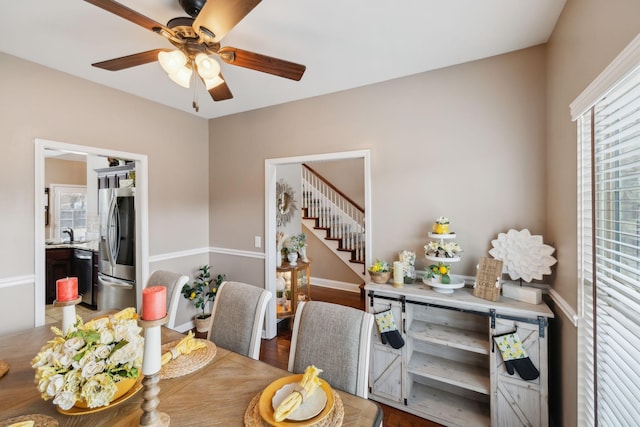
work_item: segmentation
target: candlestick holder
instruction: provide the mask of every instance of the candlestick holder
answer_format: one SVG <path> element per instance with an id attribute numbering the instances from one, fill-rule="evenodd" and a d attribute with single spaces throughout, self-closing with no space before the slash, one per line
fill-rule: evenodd
<path id="1" fill-rule="evenodd" d="M 139 319 L 138 323 L 144 330 L 144 336 L 145 340 L 143 357 L 142 372 L 145 378 L 142 380 L 143 390 L 143 401 L 141 405 L 143 412 L 139 424 L 140 426 L 159 427 L 166 427 L 170 425 L 170 416 L 165 413 L 157 411 L 159 400 L 158 396 L 160 389 L 158 383 L 160 379 L 159 373 L 161 368 L 161 326 L 168 322 L 168 315 L 162 318 L 155 320 L 147 320 Z"/>
<path id="2" fill-rule="evenodd" d="M 62 332 L 66 335 L 68 331 L 76 322 L 76 310 L 75 306 L 82 301 L 82 297 L 80 296 L 77 298 L 72 300 L 66 301 L 53 300 L 53 307 L 62 307 Z"/>

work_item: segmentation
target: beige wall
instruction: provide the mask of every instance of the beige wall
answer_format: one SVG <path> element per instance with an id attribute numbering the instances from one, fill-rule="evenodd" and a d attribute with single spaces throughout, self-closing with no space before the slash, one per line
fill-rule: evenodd
<path id="1" fill-rule="evenodd" d="M 546 195 L 548 239 L 557 247 L 557 265 L 554 287 L 571 306 L 577 309 L 577 236 L 576 125 L 570 120 L 569 105 L 597 76 L 640 31 L 640 2 L 632 0 L 568 0 L 548 45 L 547 92 L 547 176 Z M 576 382 L 577 375 L 576 356 L 577 331 L 570 322 L 562 318 L 552 324 L 553 349 L 552 372 L 552 405 L 557 413 L 556 418 L 557 425 L 572 426 L 577 425 L 577 409 Z"/>
<path id="2" fill-rule="evenodd" d="M 52 184 L 86 185 L 87 183 L 86 162 L 63 160 L 53 158 L 45 159 L 45 188 Z"/>
<path id="3" fill-rule="evenodd" d="M 33 326 L 34 313 L 33 302 L 34 286 L 34 139 L 39 138 L 88 146 L 105 148 L 148 155 L 149 166 L 149 251 L 151 256 L 208 247 L 208 190 L 209 186 L 208 159 L 209 154 L 207 121 L 175 110 L 4 54 L 0 52 L 0 91 L 2 98 L 0 109 L 0 145 L 7 160 L 0 169 L 0 198 L 3 202 L 0 233 L 7 244 L 2 246 L 0 260 L 0 334 Z M 199 260 L 195 261 L 187 265 L 197 268 Z M 22 298 L 12 298 L 19 293 Z M 161 260 L 154 267 L 162 266 Z"/>
<path id="4" fill-rule="evenodd" d="M 462 262 L 454 267 L 456 273 L 475 275 L 474 267 L 479 257 L 487 255 L 491 239 L 510 228 L 528 228 L 534 233 L 545 233 L 545 47 L 540 46 L 510 54 L 361 88 L 212 120 L 209 127 L 212 136 L 211 181 L 225 183 L 211 188 L 211 245 L 250 251 L 254 235 L 264 235 L 264 159 L 363 149 L 372 151 L 373 225 L 373 257 L 393 259 L 401 249 L 409 249 L 421 254 L 431 222 L 440 215 L 449 215 L 459 236 L 459 242 L 465 251 Z M 422 268 L 426 261 L 419 255 L 417 268 Z"/>

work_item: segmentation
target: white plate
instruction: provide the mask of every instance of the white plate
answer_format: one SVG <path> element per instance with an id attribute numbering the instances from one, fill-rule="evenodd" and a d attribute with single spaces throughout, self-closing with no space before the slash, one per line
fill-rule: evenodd
<path id="1" fill-rule="evenodd" d="M 435 239 L 452 239 L 456 238 L 456 233 L 454 232 L 446 234 L 437 234 L 432 232 L 428 232 L 428 237 Z"/>
<path id="2" fill-rule="evenodd" d="M 456 262 L 460 261 L 460 256 L 448 258 L 446 257 L 437 257 L 429 255 L 425 255 L 425 259 L 436 262 L 440 262 L 447 263 Z"/>
<path id="3" fill-rule="evenodd" d="M 451 284 L 445 284 L 434 282 L 430 279 L 422 279 L 423 283 L 432 287 L 434 291 L 441 293 L 448 294 L 453 293 L 455 289 L 459 289 L 464 287 L 465 283 L 463 278 L 451 275 Z"/>
<path id="4" fill-rule="evenodd" d="M 312 418 L 319 414 L 324 408 L 327 402 L 327 396 L 324 390 L 319 386 L 314 393 L 287 417 L 288 420 L 301 421 Z M 272 405 L 275 410 L 280 404 L 295 388 L 298 383 L 289 383 L 280 388 L 274 395 L 272 399 Z"/>

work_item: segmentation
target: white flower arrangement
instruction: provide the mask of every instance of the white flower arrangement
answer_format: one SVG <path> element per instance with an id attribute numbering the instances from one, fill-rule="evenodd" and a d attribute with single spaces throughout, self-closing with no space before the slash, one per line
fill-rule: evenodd
<path id="1" fill-rule="evenodd" d="M 437 218 L 435 222 L 438 224 L 446 225 L 450 224 L 449 218 L 442 216 L 438 218 Z"/>
<path id="2" fill-rule="evenodd" d="M 116 393 L 118 381 L 128 378 L 138 378 L 141 372 L 144 344 L 144 340 L 141 334 L 142 328 L 138 326 L 136 314 L 134 308 L 127 308 L 111 316 L 98 318 L 84 324 L 79 316 L 75 325 L 69 329 L 66 335 L 56 327 L 51 328 L 56 336 L 45 344 L 32 361 L 32 366 L 36 371 L 35 378 L 43 400 L 53 399 L 53 403 L 66 411 L 80 401 L 84 401 L 88 409 L 108 405 Z"/>
<path id="3" fill-rule="evenodd" d="M 401 261 L 403 268 L 403 272 L 404 282 L 408 284 L 413 283 L 413 279 L 415 279 L 415 262 L 416 256 L 415 252 L 404 250 L 399 253 L 399 260 Z"/>
<path id="4" fill-rule="evenodd" d="M 425 255 L 430 256 L 442 258 L 452 258 L 456 257 L 458 253 L 462 251 L 461 247 L 455 242 L 450 242 L 432 241 L 424 246 Z"/>

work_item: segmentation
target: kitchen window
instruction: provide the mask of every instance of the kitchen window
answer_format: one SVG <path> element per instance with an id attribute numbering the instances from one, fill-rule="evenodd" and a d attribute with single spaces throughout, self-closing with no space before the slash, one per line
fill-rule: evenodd
<path id="1" fill-rule="evenodd" d="M 596 425 L 636 425 L 640 417 L 640 407 L 638 399 L 640 395 L 640 35 L 585 91 L 571 106 L 573 118 L 578 122 L 578 275 L 580 290 L 578 346 L 578 424 L 587 426 Z"/>
<path id="2" fill-rule="evenodd" d="M 74 239 L 78 240 L 86 234 L 87 222 L 87 197 L 86 186 L 50 184 L 50 213 L 51 217 L 49 233 L 49 240 L 56 242 L 70 240 L 70 235 L 62 231 L 72 229 L 74 234 Z"/>

